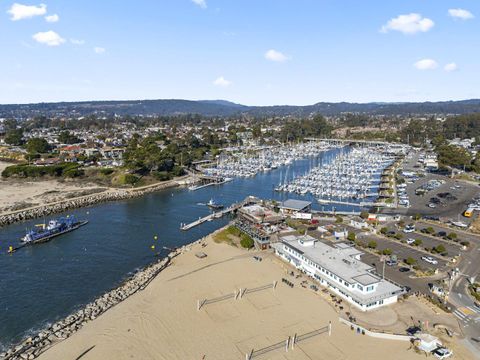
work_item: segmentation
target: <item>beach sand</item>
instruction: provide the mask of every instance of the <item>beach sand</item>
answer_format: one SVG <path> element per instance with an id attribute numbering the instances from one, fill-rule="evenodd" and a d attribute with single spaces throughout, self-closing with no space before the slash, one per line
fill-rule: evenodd
<path id="1" fill-rule="evenodd" d="M 44 204 L 62 200 L 75 196 L 78 196 L 100 189 L 98 185 L 91 183 L 77 183 L 65 181 L 61 182 L 54 180 L 45 180 L 31 181 L 20 179 L 0 179 L 0 214 Z M 0 175 L 4 168 L 12 164 L 0 162 Z"/>
<path id="2" fill-rule="evenodd" d="M 325 333 L 303 341 L 292 350 L 279 349 L 257 357 L 261 359 L 372 359 L 406 360 L 425 358 L 411 350 L 409 342 L 376 339 L 363 335 L 357 335 L 346 326 L 339 323 L 337 314 L 327 302 L 311 290 L 296 286 L 292 289 L 281 282 L 281 277 L 286 277 L 287 267 L 270 253 L 264 252 L 258 254 L 264 259 L 260 263 L 251 257 L 255 254 L 224 244 L 216 244 L 209 238 L 204 249 L 198 243 L 190 250 L 174 259 L 172 265 L 159 274 L 145 290 L 134 295 L 91 322 L 67 339 L 58 343 L 40 356 L 41 360 L 88 359 L 106 360 L 111 359 L 207 359 L 245 359 L 245 353 L 280 342 L 295 334 L 303 334 L 328 325 L 332 320 L 332 336 Z M 240 288 L 253 288 L 272 283 L 275 279 L 279 281 L 277 287 L 247 294 L 240 300 L 229 299 L 205 305 L 198 312 L 197 300 L 229 294 Z M 472 359 L 462 347 L 455 347 L 455 359 Z M 194 254 L 199 251 L 206 252 L 207 258 L 199 259 Z"/>

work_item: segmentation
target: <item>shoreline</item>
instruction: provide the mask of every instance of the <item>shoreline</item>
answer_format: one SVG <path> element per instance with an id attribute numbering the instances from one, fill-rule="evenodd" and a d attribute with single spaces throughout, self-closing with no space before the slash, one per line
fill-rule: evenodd
<path id="1" fill-rule="evenodd" d="M 139 197 L 149 193 L 166 189 L 180 186 L 180 181 L 185 180 L 188 176 L 137 188 L 108 190 L 104 192 L 91 194 L 39 205 L 32 207 L 0 214 L 0 228 L 21 221 L 33 219 L 72 209 L 80 208 L 106 202 L 124 200 Z"/>
<path id="2" fill-rule="evenodd" d="M 30 336 L 15 344 L 10 345 L 0 356 L 0 360 L 9 360 L 24 359 L 33 360 L 54 346 L 68 338 L 82 328 L 85 324 L 94 320 L 138 292 L 145 290 L 154 279 L 165 269 L 170 266 L 172 260 L 186 251 L 190 251 L 191 247 L 195 245 L 203 242 L 209 237 L 222 230 L 223 227 L 193 242 L 171 251 L 166 256 L 155 261 L 147 265 L 122 281 L 122 283 L 113 289 L 103 294 L 76 311 L 37 332 L 36 336 Z"/>

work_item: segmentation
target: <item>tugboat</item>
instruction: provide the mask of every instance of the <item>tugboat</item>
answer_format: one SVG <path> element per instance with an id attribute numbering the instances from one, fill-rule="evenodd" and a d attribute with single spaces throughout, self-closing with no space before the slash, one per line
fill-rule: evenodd
<path id="1" fill-rule="evenodd" d="M 51 220 L 47 224 L 43 224 L 37 225 L 38 229 L 31 230 L 27 232 L 23 238 L 21 238 L 21 242 L 25 245 L 34 244 L 39 243 L 46 242 L 57 236 L 73 231 L 88 223 L 86 220 L 82 221 L 76 221 L 75 216 L 69 216 Z"/>
<path id="2" fill-rule="evenodd" d="M 209 208 L 214 209 L 221 209 L 225 206 L 224 205 L 216 203 L 213 199 L 210 199 L 208 203 L 206 204 Z"/>

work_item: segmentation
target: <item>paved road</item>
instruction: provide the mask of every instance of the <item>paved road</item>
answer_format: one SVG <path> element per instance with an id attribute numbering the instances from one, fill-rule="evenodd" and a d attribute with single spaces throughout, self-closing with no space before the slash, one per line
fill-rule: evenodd
<path id="1" fill-rule="evenodd" d="M 469 344 L 475 348 L 480 354 L 480 309 L 475 306 L 473 301 L 468 292 L 468 288 L 469 279 L 474 277 L 478 280 L 480 271 L 479 267 L 480 249 L 479 242 L 474 242 L 469 252 L 464 255 L 462 260 L 459 265 L 459 270 L 462 275 L 454 281 L 451 287 L 448 302 L 454 309 L 453 313 L 459 320 L 463 331 Z"/>

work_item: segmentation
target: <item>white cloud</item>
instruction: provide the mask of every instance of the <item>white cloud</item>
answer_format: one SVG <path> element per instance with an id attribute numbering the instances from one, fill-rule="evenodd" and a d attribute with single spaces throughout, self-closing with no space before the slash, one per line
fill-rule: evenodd
<path id="1" fill-rule="evenodd" d="M 204 9 L 208 7 L 207 6 L 206 0 L 192 0 L 192 2 Z"/>
<path id="2" fill-rule="evenodd" d="M 419 70 L 432 70 L 437 68 L 438 67 L 438 63 L 435 60 L 431 59 L 423 59 L 418 61 L 413 65 Z"/>
<path id="3" fill-rule="evenodd" d="M 75 45 L 84 45 L 85 43 L 85 41 L 84 40 L 76 39 L 70 39 L 70 42 Z"/>
<path id="4" fill-rule="evenodd" d="M 381 29 L 381 32 L 386 33 L 390 31 L 397 31 L 401 32 L 405 34 L 414 34 L 418 32 L 426 32 L 433 28 L 434 23 L 431 19 L 423 17 L 419 14 L 415 13 L 410 13 L 412 14 L 400 15 L 395 18 L 390 19 Z"/>
<path id="5" fill-rule="evenodd" d="M 25 5 L 17 3 L 14 3 L 7 12 L 11 15 L 11 20 L 14 21 L 31 18 L 36 16 L 40 16 L 45 15 L 47 11 L 47 7 L 44 3 L 37 6 L 33 5 Z"/>
<path id="6" fill-rule="evenodd" d="M 94 52 L 97 54 L 102 54 L 106 52 L 106 49 L 102 47 L 94 47 Z"/>
<path id="7" fill-rule="evenodd" d="M 53 14 L 51 15 L 45 16 L 45 20 L 50 23 L 54 23 L 59 21 L 59 19 L 60 19 L 58 14 Z"/>
<path id="8" fill-rule="evenodd" d="M 219 77 L 213 81 L 213 84 L 216 86 L 223 87 L 227 87 L 231 85 L 232 83 L 232 82 L 226 79 L 222 76 Z"/>
<path id="9" fill-rule="evenodd" d="M 33 35 L 33 39 L 42 44 L 44 44 L 48 46 L 58 46 L 65 42 L 65 39 L 64 39 L 57 33 L 53 31 L 48 31 L 46 32 L 39 32 Z"/>
<path id="10" fill-rule="evenodd" d="M 474 15 L 469 11 L 464 9 L 458 8 L 456 9 L 449 9 L 448 12 L 450 16 L 456 19 L 466 20 L 475 18 L 474 17 Z"/>
<path id="11" fill-rule="evenodd" d="M 455 63 L 449 63 L 444 66 L 444 70 L 448 72 L 456 71 L 458 68 L 457 64 Z"/>
<path id="12" fill-rule="evenodd" d="M 273 49 L 269 49 L 264 55 L 265 59 L 276 62 L 284 62 L 290 59 L 289 58 L 289 57 L 278 51 Z"/>

